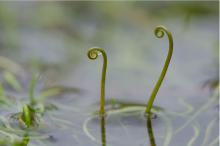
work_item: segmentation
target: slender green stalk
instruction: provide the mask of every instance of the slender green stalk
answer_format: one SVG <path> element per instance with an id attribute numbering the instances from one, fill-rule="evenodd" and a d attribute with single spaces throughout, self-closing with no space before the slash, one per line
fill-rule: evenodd
<path id="1" fill-rule="evenodd" d="M 38 78 L 38 76 L 37 75 L 33 75 L 29 89 L 29 96 L 30 104 L 33 105 L 37 102 L 35 100 L 34 97 L 34 92 Z"/>
<path id="2" fill-rule="evenodd" d="M 158 91 L 165 76 L 171 59 L 173 50 L 173 39 L 171 33 L 163 26 L 157 26 L 154 32 L 156 37 L 161 38 L 165 35 L 164 34 L 165 32 L 168 38 L 169 44 L 169 49 L 167 57 L 163 68 L 159 78 L 151 94 L 147 104 L 146 106 L 146 110 L 145 112 L 146 114 L 150 114 L 151 109 L 156 96 Z"/>
<path id="3" fill-rule="evenodd" d="M 88 51 L 88 55 L 87 53 L 89 59 L 95 60 L 98 56 L 99 55 L 101 54 L 103 58 L 102 76 L 101 79 L 101 88 L 100 103 L 100 112 L 99 110 L 100 115 L 103 115 L 101 116 L 105 115 L 105 80 L 106 76 L 107 62 L 107 56 L 104 50 L 104 49 L 96 47 L 92 48 Z"/>

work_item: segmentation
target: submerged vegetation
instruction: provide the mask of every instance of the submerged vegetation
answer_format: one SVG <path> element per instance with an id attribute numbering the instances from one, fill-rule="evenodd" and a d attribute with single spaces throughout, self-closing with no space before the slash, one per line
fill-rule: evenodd
<path id="1" fill-rule="evenodd" d="M 8 111 L 10 114 L 0 116 L 0 146 L 27 146 L 30 141 L 33 140 L 37 141 L 43 145 L 41 141 L 44 140 L 49 140 L 51 136 L 43 131 L 42 127 L 49 123 L 44 122 L 50 122 L 43 119 L 50 120 L 58 118 L 52 114 L 55 111 L 65 108 L 62 104 L 55 102 L 51 103 L 47 102 L 48 97 L 56 97 L 62 94 L 67 93 L 79 93 L 81 89 L 59 86 L 54 86 L 48 87 L 35 94 L 36 90 L 37 82 L 39 80 L 39 76 L 33 75 L 28 88 L 28 91 L 25 91 L 25 94 L 28 94 L 27 98 L 23 97 L 19 94 L 24 88 L 20 82 L 14 74 L 8 71 L 5 71 L 3 78 L 6 82 L 0 86 L 0 93 L 1 103 L 0 108 L 4 111 Z M 65 125 L 65 123 L 57 121 L 56 125 Z M 10 95 L 16 90 L 16 95 Z M 44 131 L 49 128 L 48 126 Z"/>

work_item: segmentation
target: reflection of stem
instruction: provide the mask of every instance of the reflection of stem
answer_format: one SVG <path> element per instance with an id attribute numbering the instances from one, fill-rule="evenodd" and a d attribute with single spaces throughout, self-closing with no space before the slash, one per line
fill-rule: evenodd
<path id="1" fill-rule="evenodd" d="M 151 118 L 149 115 L 147 118 L 147 127 L 149 139 L 150 141 L 150 145 L 152 146 L 156 146 L 155 140 L 154 136 L 153 131 L 151 120 Z"/>
<path id="2" fill-rule="evenodd" d="M 105 131 L 106 133 L 105 128 L 105 116 L 93 116 L 95 117 L 90 117 L 85 120 L 83 124 L 83 130 L 86 135 L 93 141 L 97 143 L 103 145 L 101 146 L 106 146 L 106 136 Z M 101 141 L 92 135 L 92 132 L 91 134 L 88 127 L 88 123 L 93 119 L 95 118 L 100 118 L 100 122 L 101 134 Z"/>
<path id="3" fill-rule="evenodd" d="M 101 126 L 101 136 L 102 146 L 106 146 L 106 136 L 105 131 L 106 133 L 105 128 L 105 116 L 100 116 L 101 119 L 100 120 L 101 124 L 100 122 Z"/>
<path id="4" fill-rule="evenodd" d="M 22 141 L 17 141 L 12 144 L 12 146 L 27 146 L 29 142 L 29 138 L 28 134 L 25 134 L 23 137 Z"/>
<path id="5" fill-rule="evenodd" d="M 22 140 L 22 144 L 24 144 L 24 146 L 27 146 L 29 142 L 29 138 L 28 134 L 25 134 Z"/>

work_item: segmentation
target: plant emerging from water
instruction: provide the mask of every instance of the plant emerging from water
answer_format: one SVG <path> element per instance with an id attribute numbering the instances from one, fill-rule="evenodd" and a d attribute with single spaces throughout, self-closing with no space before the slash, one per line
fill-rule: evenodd
<path id="1" fill-rule="evenodd" d="M 34 92 L 36 85 L 38 77 L 37 76 L 33 76 L 31 82 L 29 89 L 29 103 L 24 105 L 23 104 L 23 109 L 21 114 L 20 115 L 19 120 L 22 124 L 22 121 L 28 129 L 30 126 L 34 126 L 36 125 L 38 120 L 37 119 L 39 118 L 39 114 L 43 112 L 45 110 L 43 109 L 42 109 L 42 106 L 40 106 L 36 105 L 38 104 L 36 100 L 34 98 Z M 41 107 L 40 109 L 39 107 L 40 107 Z"/>
<path id="2" fill-rule="evenodd" d="M 101 89 L 100 93 L 101 91 L 100 98 L 100 107 L 99 114 L 103 116 L 105 115 L 105 80 L 106 76 L 107 62 L 107 56 L 104 50 L 104 49 L 96 47 L 95 47 L 93 48 L 92 48 L 89 50 L 87 56 L 88 54 L 88 58 L 93 60 L 98 59 L 96 58 L 100 55 L 102 55 L 103 59 L 102 75 L 101 80 Z"/>
<path id="3" fill-rule="evenodd" d="M 168 30 L 168 29 L 163 26 L 157 26 L 154 32 L 156 37 L 161 38 L 166 34 L 168 38 L 169 44 L 169 49 L 165 63 L 161 73 L 158 80 L 155 85 L 153 90 L 151 94 L 147 104 L 146 105 L 145 114 L 149 115 L 151 113 L 151 109 L 153 105 L 153 103 L 166 74 L 168 67 L 169 66 L 173 51 L 173 39 L 171 34 Z M 106 114 L 105 113 L 105 81 L 107 65 L 107 56 L 104 50 L 104 49 L 96 47 L 89 49 L 88 53 L 88 57 L 93 60 L 97 58 L 99 54 L 103 56 L 103 64 L 101 82 L 101 87 L 100 104 L 100 108 L 99 113 L 102 115 Z"/>
<path id="4" fill-rule="evenodd" d="M 165 35 L 164 34 L 165 32 L 168 38 L 169 44 L 169 49 L 165 63 L 159 78 L 151 94 L 147 104 L 146 107 L 145 113 L 148 114 L 150 114 L 152 106 L 157 94 L 162 83 L 166 74 L 168 67 L 169 66 L 173 51 L 173 39 L 171 33 L 163 26 L 157 26 L 154 32 L 156 37 L 161 38 Z"/>
<path id="5" fill-rule="evenodd" d="M 29 128 L 32 127 L 38 126 L 39 122 L 45 111 L 45 105 L 36 99 L 35 100 L 34 92 L 37 82 L 37 81 L 39 77 L 37 75 L 33 75 L 32 79 L 30 83 L 29 90 L 28 99 L 29 99 L 28 103 L 23 104 L 22 109 L 23 110 L 19 113 L 15 113 L 17 114 L 12 115 L 12 118 L 14 118 L 18 120 L 19 124 L 23 127 Z"/>

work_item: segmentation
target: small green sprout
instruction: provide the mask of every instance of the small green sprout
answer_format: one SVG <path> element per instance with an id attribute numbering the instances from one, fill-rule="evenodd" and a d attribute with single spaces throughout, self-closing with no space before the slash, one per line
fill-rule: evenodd
<path id="1" fill-rule="evenodd" d="M 19 119 L 22 124 L 23 122 L 28 129 L 31 126 L 36 125 L 37 121 L 37 113 L 43 112 L 44 108 L 43 110 L 44 107 L 38 105 L 41 105 L 36 103 L 38 102 L 34 99 L 34 89 L 35 89 L 38 77 L 37 76 L 33 76 L 31 82 L 29 90 L 29 103 L 24 105 L 22 111 L 22 112 Z"/>
<path id="2" fill-rule="evenodd" d="M 146 107 L 145 113 L 148 114 L 150 114 L 151 109 L 154 101 L 159 89 L 166 74 L 168 67 L 169 66 L 173 51 L 173 39 L 171 33 L 163 26 L 157 26 L 154 32 L 156 37 L 161 38 L 165 35 L 164 34 L 165 32 L 168 38 L 169 44 L 169 49 L 167 57 L 163 68 L 159 78 L 151 94 L 147 104 Z"/>
<path id="3" fill-rule="evenodd" d="M 32 109 L 31 108 L 29 105 L 25 104 L 23 107 L 22 113 L 20 119 L 21 117 L 21 119 L 27 127 L 28 128 L 33 125 L 33 124 L 35 120 L 35 111 Z"/>
<path id="4" fill-rule="evenodd" d="M 25 123 L 27 127 L 30 127 L 32 123 L 32 119 L 33 115 L 30 109 L 29 105 L 24 105 L 23 108 L 21 119 L 22 117 L 22 119 Z"/>
<path id="5" fill-rule="evenodd" d="M 33 75 L 33 77 L 32 77 L 29 89 L 29 97 L 30 103 L 31 105 L 35 105 L 36 103 L 35 99 L 34 98 L 34 92 L 38 78 L 38 76 L 37 75 Z"/>
<path id="6" fill-rule="evenodd" d="M 101 84 L 101 88 L 100 103 L 100 109 L 99 111 L 100 115 L 103 115 L 101 116 L 105 115 L 105 80 L 106 76 L 107 62 L 107 56 L 104 50 L 104 49 L 96 47 L 89 49 L 88 54 L 87 54 L 89 59 L 95 60 L 98 56 L 98 55 L 102 55 L 103 57 L 103 64 L 102 71 Z"/>

